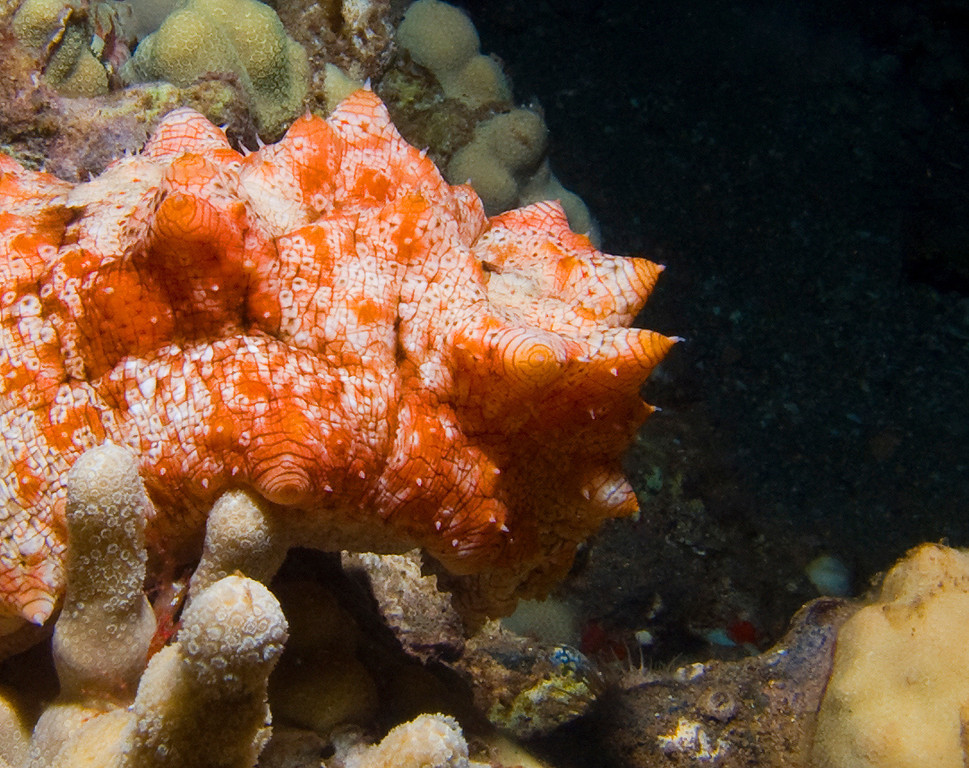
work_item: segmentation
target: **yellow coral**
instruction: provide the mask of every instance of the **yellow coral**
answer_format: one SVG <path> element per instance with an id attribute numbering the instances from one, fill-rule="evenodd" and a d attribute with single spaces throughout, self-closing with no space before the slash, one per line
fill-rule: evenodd
<path id="1" fill-rule="evenodd" d="M 83 454 L 68 474 L 67 522 L 70 547 L 66 562 L 68 584 L 63 610 L 54 630 L 53 649 L 63 698 L 79 698 L 94 690 L 117 699 L 133 692 L 146 662 L 149 644 L 155 629 L 155 616 L 143 591 L 146 568 L 144 529 L 150 505 L 131 453 L 109 442 Z"/>
<path id="2" fill-rule="evenodd" d="M 287 35 L 275 11 L 258 0 L 187 0 L 167 17 L 158 30 L 144 39 L 122 71 L 122 76 L 129 81 L 165 80 L 181 87 L 187 86 L 206 74 L 234 75 L 249 98 L 252 112 L 261 133 L 270 136 L 277 136 L 302 112 L 309 82 L 309 66 L 305 51 Z"/>
<path id="3" fill-rule="evenodd" d="M 274 717 L 277 722 L 312 730 L 326 738 L 336 726 L 365 722 L 374 715 L 377 707 L 377 688 L 366 667 L 356 658 L 355 650 L 360 632 L 353 619 L 339 604 L 333 593 L 316 582 L 299 580 L 276 582 L 274 590 L 283 608 L 290 626 L 290 640 L 270 683 L 270 700 Z"/>
<path id="4" fill-rule="evenodd" d="M 281 652 L 288 628 L 278 602 L 262 584 L 239 576 L 225 577 L 199 591 L 184 612 L 176 641 L 145 663 L 155 626 L 154 614 L 143 592 L 146 558 L 144 535 L 146 517 L 153 513 L 131 453 L 108 442 L 83 454 L 68 474 L 66 514 L 69 542 L 65 604 L 56 624 L 52 649 L 61 689 L 57 699 L 45 709 L 33 731 L 30 746 L 31 768 L 184 768 L 197 765 L 212 768 L 251 768 L 268 736 L 267 678 Z M 25 745 L 16 704 L 0 695 L 0 758 L 17 760 Z M 222 507 L 231 507 L 238 499 L 230 498 Z"/>
<path id="5" fill-rule="evenodd" d="M 598 239 L 597 226 L 584 202 L 575 194 L 564 188 L 543 159 L 547 146 L 547 130 L 541 115 L 533 109 L 518 108 L 483 121 L 476 128 L 472 140 L 454 154 L 447 167 L 445 175 L 451 183 L 470 182 L 481 198 L 490 216 L 517 206 L 545 200 L 557 200 L 563 205 L 572 231 L 588 234 L 595 243 Z M 461 10 L 439 0 L 418 0 L 409 7 L 397 32 L 398 45 L 409 52 L 412 59 L 432 73 L 448 98 L 457 99 L 472 107 L 503 105 L 511 100 L 510 85 L 495 60 L 480 53 L 478 35 L 471 21 Z"/>
<path id="6" fill-rule="evenodd" d="M 27 758 L 30 733 L 29 726 L 23 713 L 23 708 L 16 693 L 0 685 L 0 768 L 10 765 L 23 765 Z"/>
<path id="7" fill-rule="evenodd" d="M 244 489 L 232 489 L 223 494 L 214 504 L 207 520 L 203 554 L 190 582 L 190 599 L 194 597 L 219 580 L 237 571 L 263 583 L 269 582 L 282 562 L 291 542 L 284 534 L 269 511 L 267 502 L 256 494 Z"/>
<path id="8" fill-rule="evenodd" d="M 447 169 L 447 178 L 453 183 L 462 183 L 469 180 L 481 198 L 490 216 L 514 206 L 518 200 L 520 184 L 538 164 L 546 151 L 547 141 L 547 130 L 540 115 L 531 110 L 519 108 L 506 113 L 498 115 L 478 125 L 473 140 L 455 154 Z"/>
<path id="9" fill-rule="evenodd" d="M 816 768 L 962 768 L 968 763 L 963 735 L 969 727 L 969 552 L 927 543 L 914 550 L 886 575 L 877 601 L 857 612 L 839 631 L 833 669 L 819 713 L 811 765 Z"/>
<path id="10" fill-rule="evenodd" d="M 92 31 L 83 14 L 75 14 L 69 0 L 24 0 L 13 19 L 12 25 L 15 35 L 22 44 L 48 58 L 44 70 L 44 79 L 65 96 L 78 97 L 88 97 L 106 94 L 108 90 L 108 79 L 106 69 L 91 50 Z"/>
<path id="11" fill-rule="evenodd" d="M 124 735 L 124 768 L 157 768 L 195 765 L 230 768 L 251 768 L 270 735 L 266 688 L 269 674 L 282 651 L 288 630 L 278 602 L 264 586 L 244 577 L 229 576 L 206 590 L 186 609 L 176 643 L 154 655 L 141 681 L 133 708 L 133 716 Z"/>
<path id="12" fill-rule="evenodd" d="M 409 52 L 414 61 L 430 70 L 441 85 L 446 96 L 463 100 L 472 105 L 508 101 L 511 96 L 507 80 L 494 60 L 480 53 L 478 35 L 470 19 L 459 9 L 438 0 L 417 0 L 408 9 L 398 29 L 397 38 L 399 45 Z"/>
<path id="13" fill-rule="evenodd" d="M 338 742 L 337 755 L 340 764 L 348 768 L 486 768 L 485 764 L 469 761 L 468 747 L 458 723 L 452 717 L 439 714 L 424 714 L 391 730 L 379 744 L 367 747 L 358 744 L 344 745 Z"/>

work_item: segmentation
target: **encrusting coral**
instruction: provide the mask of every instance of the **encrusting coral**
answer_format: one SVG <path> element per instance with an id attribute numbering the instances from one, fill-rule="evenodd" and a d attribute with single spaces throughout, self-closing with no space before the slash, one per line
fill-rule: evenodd
<path id="1" fill-rule="evenodd" d="M 567 572 L 577 546 L 606 518 L 630 514 L 638 505 L 618 461 L 649 409 L 638 388 L 675 340 L 631 327 L 660 270 L 648 260 L 604 255 L 569 230 L 560 207 L 546 202 L 488 219 L 471 189 L 447 185 L 431 162 L 400 138 L 375 94 L 359 90 L 328 119 L 300 118 L 281 142 L 245 156 L 231 149 L 222 132 L 188 109 L 171 113 L 139 155 L 120 159 L 97 179 L 74 186 L 1 158 L 0 273 L 5 289 L 0 306 L 0 426 L 7 449 L 2 453 L 0 579 L 3 615 L 41 624 L 50 616 L 64 587 L 62 513 L 67 469 L 86 448 L 108 441 L 131 447 L 158 513 L 147 525 L 149 547 L 162 561 L 187 563 L 196 558 L 207 515 L 218 497 L 231 488 L 248 488 L 265 500 L 277 527 L 302 545 L 330 550 L 403 551 L 419 545 L 450 574 L 448 584 L 469 617 L 510 610 L 518 596 L 541 595 Z"/>

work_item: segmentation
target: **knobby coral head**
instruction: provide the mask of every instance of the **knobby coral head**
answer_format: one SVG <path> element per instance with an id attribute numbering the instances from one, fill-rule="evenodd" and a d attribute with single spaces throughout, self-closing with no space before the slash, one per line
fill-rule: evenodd
<path id="1" fill-rule="evenodd" d="M 251 487 L 269 501 L 280 526 L 301 546 L 394 552 L 420 545 L 449 572 L 467 610 L 480 613 L 508 610 L 517 596 L 541 594 L 568 570 L 576 546 L 606 518 L 631 513 L 637 502 L 619 467 L 619 458 L 650 408 L 641 401 L 638 389 L 673 341 L 650 331 L 629 328 L 660 271 L 651 261 L 603 255 L 569 229 L 557 203 L 540 203 L 488 219 L 470 187 L 448 185 L 431 162 L 401 138 L 375 94 L 359 90 L 326 119 L 301 117 L 282 141 L 246 155 L 233 150 L 222 132 L 190 109 L 171 112 L 140 154 L 115 161 L 99 178 L 74 186 L 0 158 L 0 431 L 0 619 L 45 622 L 63 589 L 63 512 L 66 471 L 86 448 L 109 441 L 131 447 L 158 512 L 147 528 L 153 550 L 175 560 L 195 557 L 213 500 L 233 486 Z"/>

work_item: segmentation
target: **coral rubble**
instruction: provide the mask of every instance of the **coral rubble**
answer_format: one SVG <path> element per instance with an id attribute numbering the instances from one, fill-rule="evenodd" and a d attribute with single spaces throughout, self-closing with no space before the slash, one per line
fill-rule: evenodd
<path id="1" fill-rule="evenodd" d="M 717 765 L 726 768 L 761 768 L 805 766 L 813 737 L 814 719 L 831 667 L 838 630 L 855 609 L 847 601 L 825 598 L 810 603 L 797 614 L 788 633 L 776 646 L 763 653 L 745 660 L 688 664 L 671 671 L 632 667 L 620 671 L 615 686 L 594 718 L 602 745 L 615 764 L 633 768 L 650 768 L 657 765 Z"/>

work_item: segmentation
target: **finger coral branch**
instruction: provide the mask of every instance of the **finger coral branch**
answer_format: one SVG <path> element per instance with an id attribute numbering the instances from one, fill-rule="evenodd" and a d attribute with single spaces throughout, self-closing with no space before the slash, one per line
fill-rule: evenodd
<path id="1" fill-rule="evenodd" d="M 202 557 L 191 579 L 188 598 L 192 599 L 217 581 L 238 571 L 259 582 L 268 583 L 282 562 L 290 543 L 273 518 L 267 502 L 246 489 L 234 489 L 227 492 L 217 500 L 208 517 Z"/>
<path id="2" fill-rule="evenodd" d="M 69 548 L 66 566 L 68 583 L 63 610 L 56 624 L 53 641 L 54 658 L 63 699 L 77 699 L 97 693 L 113 700 L 131 699 L 147 660 L 147 652 L 155 627 L 154 613 L 143 591 L 146 572 L 144 529 L 151 508 L 132 453 L 108 442 L 82 455 L 68 475 L 67 516 Z"/>
<path id="3" fill-rule="evenodd" d="M 244 577 L 228 576 L 206 589 L 186 610 L 176 643 L 153 656 L 141 681 L 133 707 L 134 719 L 124 734 L 122 768 L 178 768 L 204 765 L 213 768 L 251 768 L 270 735 L 266 688 L 268 677 L 280 655 L 287 636 L 287 624 L 278 603 L 265 586 Z"/>

